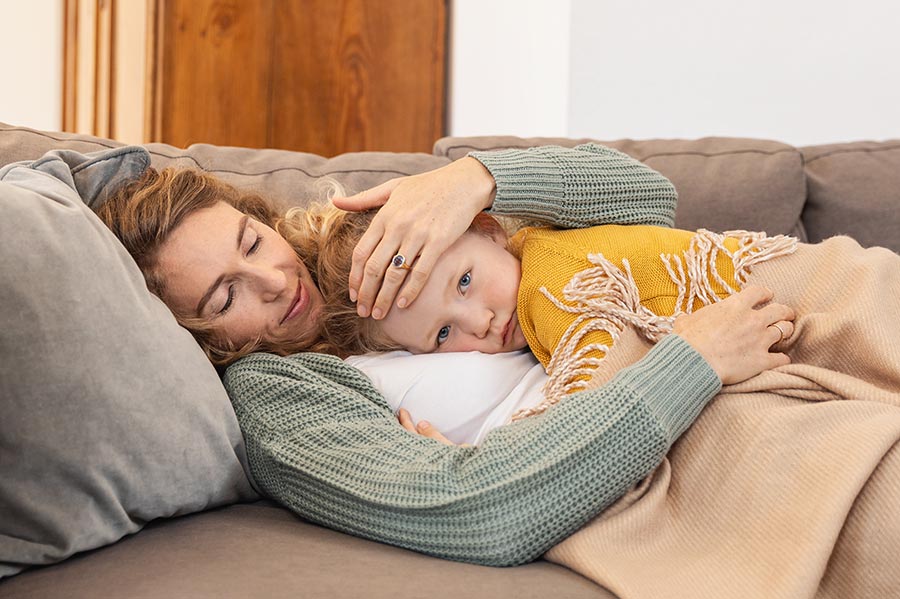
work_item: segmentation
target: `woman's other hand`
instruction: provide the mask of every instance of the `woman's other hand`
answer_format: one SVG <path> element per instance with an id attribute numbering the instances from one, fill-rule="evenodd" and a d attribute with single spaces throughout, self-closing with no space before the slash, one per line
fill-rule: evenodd
<path id="1" fill-rule="evenodd" d="M 456 444 L 445 437 L 436 429 L 426 421 L 421 421 L 417 424 L 413 423 L 411 416 L 408 411 L 401 408 L 398 412 L 398 419 L 403 428 L 412 433 L 418 435 L 436 440 L 446 445 L 456 446 Z M 464 444 L 460 446 L 466 447 L 471 446 L 468 444 Z"/>
<path id="2" fill-rule="evenodd" d="M 383 318 L 391 308 L 398 291 L 397 306 L 403 309 L 415 300 L 429 276 L 438 257 L 465 232 L 478 212 L 490 207 L 495 193 L 495 181 L 489 172 L 477 159 L 466 157 L 433 171 L 391 180 L 371 189 L 346 198 L 332 198 L 334 205 L 344 210 L 359 211 L 383 206 L 354 250 L 349 285 L 351 300 L 356 301 L 358 314 L 363 317 Z M 402 255 L 412 267 L 408 270 L 389 266 L 395 255 Z"/>
<path id="3" fill-rule="evenodd" d="M 739 293 L 692 313 L 678 317 L 674 324 L 674 332 L 682 337 L 702 355 L 716 372 L 723 384 L 732 384 L 740 382 L 769 369 L 790 363 L 790 358 L 784 353 L 770 351 L 772 346 L 793 335 L 795 314 L 793 309 L 783 304 L 772 302 L 773 292 L 761 286 L 749 286 Z"/>

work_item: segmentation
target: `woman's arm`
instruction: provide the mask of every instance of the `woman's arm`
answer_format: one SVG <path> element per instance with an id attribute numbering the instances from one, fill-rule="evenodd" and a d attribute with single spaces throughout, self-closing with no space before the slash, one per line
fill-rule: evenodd
<path id="1" fill-rule="evenodd" d="M 229 367 L 224 379 L 245 439 L 252 476 L 264 493 L 309 519 L 345 532 L 450 559 L 493 565 L 513 565 L 533 560 L 600 512 L 657 466 L 670 447 L 724 383 L 735 383 L 790 360 L 768 349 L 782 338 L 771 323 L 794 319 L 791 308 L 771 301 L 771 291 L 751 286 L 732 297 L 675 320 L 676 333 L 661 340 L 640 362 L 621 371 L 605 386 L 573 394 L 546 412 L 491 431 L 477 448 L 452 447 L 411 434 L 398 426 L 387 404 L 363 374 L 334 357 L 310 353 L 284 357 L 255 353 Z"/>
<path id="2" fill-rule="evenodd" d="M 546 413 L 490 432 L 478 448 L 451 447 L 410 434 L 399 426 L 384 401 L 363 375 L 332 356 L 301 354 L 285 358 L 261 353 L 249 356 L 229 368 L 224 378 L 245 438 L 252 475 L 263 492 L 306 518 L 338 530 L 449 559 L 492 565 L 512 565 L 532 561 L 606 507 L 659 464 L 670 446 L 720 387 L 719 378 L 698 353 L 684 339 L 673 335 L 656 346 L 640 364 L 623 371 L 605 387 L 576 394 Z"/>
<path id="3" fill-rule="evenodd" d="M 534 219 L 565 228 L 578 228 L 600 224 L 649 224 L 672 227 L 678 197 L 674 185 L 661 174 L 624 153 L 592 142 L 569 149 L 556 146 L 545 146 L 528 149 L 469 153 L 488 169 L 496 183 L 496 193 L 491 209 L 493 213 Z"/>
<path id="4" fill-rule="evenodd" d="M 677 201 L 676 189 L 664 176 L 623 153 L 598 144 L 587 144 L 573 148 L 553 146 L 472 153 L 466 157 L 434 171 L 392 180 L 349 198 L 334 198 L 334 203 L 341 209 L 361 210 L 385 205 L 359 243 L 354 253 L 349 285 L 351 298 L 357 300 L 359 315 L 379 318 L 386 314 L 404 282 L 397 304 L 401 308 L 414 300 L 427 279 L 436 260 L 466 229 L 479 211 L 490 208 L 494 213 L 534 219 L 564 227 L 575 228 L 604 223 L 672 225 Z M 410 260 L 418 256 L 411 271 L 387 268 L 391 258 L 398 252 Z"/>

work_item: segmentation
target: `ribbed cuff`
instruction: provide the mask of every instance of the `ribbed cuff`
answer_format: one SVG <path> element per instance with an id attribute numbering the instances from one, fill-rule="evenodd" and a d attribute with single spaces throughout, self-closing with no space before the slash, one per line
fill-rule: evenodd
<path id="1" fill-rule="evenodd" d="M 662 339 L 638 364 L 621 372 L 616 378 L 618 382 L 634 390 L 645 398 L 647 407 L 656 415 L 661 426 L 668 432 L 670 443 L 674 442 L 694 421 L 706 405 L 721 389 L 721 382 L 715 372 L 698 352 L 678 335 L 672 334 Z"/>
<path id="2" fill-rule="evenodd" d="M 562 172 L 555 160 L 544 153 L 534 150 L 511 149 L 499 151 L 477 151 L 467 154 L 480 162 L 492 175 L 496 184 L 496 195 L 491 211 L 496 214 L 522 216 L 535 216 L 543 219 L 559 210 L 559 199 L 565 195 L 566 183 Z M 548 196 L 557 200 L 547 201 Z"/>

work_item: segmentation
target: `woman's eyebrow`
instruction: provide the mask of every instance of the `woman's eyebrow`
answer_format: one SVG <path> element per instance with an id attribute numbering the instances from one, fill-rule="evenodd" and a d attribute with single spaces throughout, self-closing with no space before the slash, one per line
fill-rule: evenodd
<path id="1" fill-rule="evenodd" d="M 224 273 L 218 277 L 208 289 L 198 303 L 196 311 L 197 316 L 200 317 L 203 309 L 215 291 L 226 277 Z M 237 250 L 240 251 L 242 240 L 246 230 L 249 220 L 249 215 L 244 215 L 239 222 L 236 246 Z"/>

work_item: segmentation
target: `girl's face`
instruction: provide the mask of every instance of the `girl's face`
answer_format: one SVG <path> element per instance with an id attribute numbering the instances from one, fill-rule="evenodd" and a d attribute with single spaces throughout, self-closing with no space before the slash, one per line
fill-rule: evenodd
<path id="1" fill-rule="evenodd" d="M 163 300 L 176 312 L 185 316 L 202 318 L 214 324 L 216 331 L 238 346 L 259 337 L 264 341 L 276 342 L 288 339 L 314 339 L 320 333 L 319 316 L 323 302 L 322 296 L 303 264 L 283 237 L 271 228 L 251 218 L 227 204 L 220 202 L 211 207 L 195 211 L 184 219 L 160 248 L 157 268 L 165 283 Z"/>
<path id="2" fill-rule="evenodd" d="M 489 237 L 479 233 L 467 232 L 440 257 L 422 291 L 413 304 L 404 309 L 394 308 L 378 323 L 382 333 L 396 343 L 415 353 L 475 351 L 494 353 L 513 351 L 524 348 L 527 344 L 517 318 L 517 297 L 521 274 L 519 261 L 504 248 L 505 240 L 501 236 Z"/>

